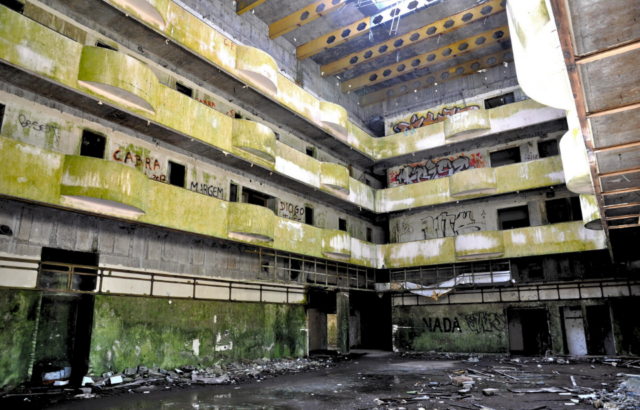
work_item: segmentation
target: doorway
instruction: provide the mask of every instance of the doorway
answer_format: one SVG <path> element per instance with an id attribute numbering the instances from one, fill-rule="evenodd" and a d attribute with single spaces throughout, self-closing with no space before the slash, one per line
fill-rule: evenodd
<path id="1" fill-rule="evenodd" d="M 95 296 L 91 294 L 73 293 L 67 291 L 94 291 L 96 286 L 96 277 L 98 262 L 98 254 L 50 248 L 42 248 L 42 272 L 38 288 L 43 290 L 39 314 L 38 327 L 35 339 L 36 342 L 31 381 L 37 385 L 53 385 L 56 381 L 64 386 L 67 382 L 73 385 L 79 385 L 83 377 L 88 372 Z"/>
<path id="2" fill-rule="evenodd" d="M 563 335 L 565 346 L 565 353 L 573 355 L 587 355 L 587 343 L 585 333 L 585 328 L 582 309 L 580 306 L 567 306 L 561 308 L 562 323 L 563 329 Z"/>
<path id="3" fill-rule="evenodd" d="M 508 309 L 509 340 L 511 354 L 522 355 L 544 355 L 551 347 L 548 318 L 548 313 L 546 309 Z"/>
<path id="4" fill-rule="evenodd" d="M 588 351 L 590 355 L 615 355 L 616 351 L 613 332 L 611 323 L 611 319 L 609 306 L 605 305 L 586 306 L 586 310 L 588 333 Z"/>

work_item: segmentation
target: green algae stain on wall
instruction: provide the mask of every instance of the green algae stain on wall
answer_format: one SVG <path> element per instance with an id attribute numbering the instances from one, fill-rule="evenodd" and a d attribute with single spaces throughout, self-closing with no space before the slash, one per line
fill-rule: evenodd
<path id="1" fill-rule="evenodd" d="M 92 373 L 97 374 L 110 370 L 122 371 L 125 367 L 142 364 L 149 366 L 159 366 L 167 369 L 189 364 L 207 366 L 217 363 L 236 361 L 240 359 L 275 358 L 287 356 L 302 356 L 306 354 L 306 318 L 304 306 L 210 301 L 176 300 L 111 296 L 96 296 L 90 358 Z"/>
<path id="2" fill-rule="evenodd" d="M 38 313 L 39 304 L 42 293 L 36 291 L 0 289 L 0 340 L 0 347 L 3 353 L 0 357 L 0 394 L 5 392 L 27 379 L 29 375 L 29 369 Z"/>

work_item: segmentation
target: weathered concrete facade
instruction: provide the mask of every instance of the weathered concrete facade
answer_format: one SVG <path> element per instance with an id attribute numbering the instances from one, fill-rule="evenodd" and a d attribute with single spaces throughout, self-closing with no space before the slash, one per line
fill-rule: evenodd
<path id="1" fill-rule="evenodd" d="M 70 380 L 139 365 L 173 368 L 185 365 L 213 366 L 244 359 L 299 357 L 334 346 L 342 355 L 354 348 L 505 354 L 637 355 L 639 322 L 625 313 L 640 297 L 636 258 L 611 260 L 611 244 L 603 226 L 589 173 L 585 152 L 565 147 L 581 139 L 575 113 L 545 105 L 519 86 L 517 62 L 490 65 L 441 84 L 361 108 L 358 92 L 340 92 L 339 76 L 324 76 L 321 67 L 328 55 L 303 60 L 293 38 L 269 40 L 264 17 L 234 13 L 235 6 L 217 1 L 33 0 L 13 9 L 0 4 L 0 317 L 4 317 L 0 347 L 12 355 L 0 361 L 0 389 L 7 391 L 22 383 L 42 383 L 43 372 L 72 370 Z M 492 38 L 491 52 L 511 53 L 505 28 Z M 382 114 L 383 136 L 375 137 L 364 121 Z M 486 30 L 504 27 L 495 15 L 485 18 Z M 366 69 L 361 67 L 345 75 L 343 87 Z M 399 54 L 385 57 L 386 64 L 399 62 Z M 456 38 L 462 56 L 469 45 Z M 443 48 L 436 36 L 425 43 Z"/>

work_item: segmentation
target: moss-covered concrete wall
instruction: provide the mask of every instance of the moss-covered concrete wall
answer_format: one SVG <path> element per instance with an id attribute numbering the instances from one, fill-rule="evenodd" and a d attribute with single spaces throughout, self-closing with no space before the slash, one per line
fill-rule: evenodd
<path id="1" fill-rule="evenodd" d="M 37 327 L 37 319 L 42 292 L 35 291 L 0 289 L 0 349 L 2 353 L 0 357 L 0 394 L 4 393 L 29 378 L 29 374 L 35 334 Z"/>
<path id="2" fill-rule="evenodd" d="M 110 370 L 122 371 L 125 367 L 143 364 L 147 366 L 159 366 L 168 369 L 188 364 L 205 366 L 244 359 L 295 357 L 307 355 L 306 315 L 304 306 L 288 305 L 180 300 L 109 296 L 96 296 L 90 358 L 92 374 L 98 374 Z"/>

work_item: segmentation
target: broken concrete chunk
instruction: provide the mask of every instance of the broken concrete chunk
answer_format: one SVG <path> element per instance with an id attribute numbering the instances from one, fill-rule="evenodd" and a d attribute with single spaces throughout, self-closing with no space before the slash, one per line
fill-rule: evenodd
<path id="1" fill-rule="evenodd" d="M 207 384 L 221 384 L 229 381 L 229 376 L 225 375 L 219 377 L 211 378 L 203 377 L 199 377 L 195 375 L 192 375 L 191 381 Z"/>
<path id="2" fill-rule="evenodd" d="M 137 372 L 137 368 L 131 368 L 127 367 L 123 372 L 124 375 L 127 376 L 132 376 L 136 374 Z"/>
<path id="3" fill-rule="evenodd" d="M 111 376 L 109 379 L 109 384 L 112 385 L 123 383 L 124 381 L 123 377 L 120 375 L 116 375 L 118 376 Z"/>
<path id="4" fill-rule="evenodd" d="M 94 380 L 90 377 L 88 376 L 84 376 L 82 382 L 81 381 L 81 386 L 92 385 L 94 384 Z"/>
<path id="5" fill-rule="evenodd" d="M 488 388 L 482 390 L 483 395 L 488 396 L 493 396 L 500 390 L 493 388 Z"/>
<path id="6" fill-rule="evenodd" d="M 113 376 L 113 372 L 105 372 L 107 373 L 103 373 L 102 376 L 104 378 L 108 378 L 112 376 Z"/>
<path id="7" fill-rule="evenodd" d="M 141 365 L 139 366 L 138 367 L 138 373 L 143 374 L 148 372 L 148 368 L 145 366 Z"/>
<path id="8" fill-rule="evenodd" d="M 473 382 L 473 379 L 469 377 L 465 376 L 457 376 L 452 378 L 452 381 L 455 386 L 461 386 L 466 382 Z"/>
<path id="9" fill-rule="evenodd" d="M 191 372 L 195 370 L 196 370 L 196 366 L 192 365 L 184 365 L 186 366 L 182 366 L 182 370 L 186 372 Z"/>

